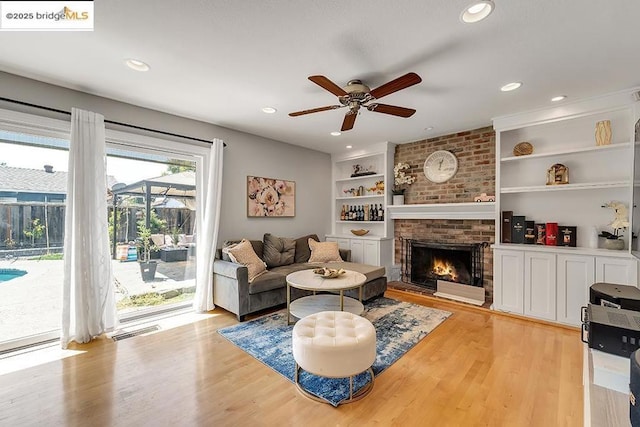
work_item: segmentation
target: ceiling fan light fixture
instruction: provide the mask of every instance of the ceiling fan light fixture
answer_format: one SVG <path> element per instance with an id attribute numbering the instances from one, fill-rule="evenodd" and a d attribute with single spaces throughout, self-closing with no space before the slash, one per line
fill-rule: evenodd
<path id="1" fill-rule="evenodd" d="M 125 64 L 130 68 L 136 71 L 145 72 L 149 70 L 150 66 L 144 62 L 140 60 L 130 58 L 125 60 Z"/>
<path id="2" fill-rule="evenodd" d="M 475 23 L 480 21 L 486 18 L 491 14 L 495 7 L 494 1 L 488 0 L 483 0 L 481 1 L 477 1 L 465 8 L 460 16 L 461 21 L 465 23 Z"/>
<path id="3" fill-rule="evenodd" d="M 333 136 L 340 136 L 341 134 L 341 132 L 339 131 L 334 131 L 330 132 L 330 135 Z"/>
<path id="4" fill-rule="evenodd" d="M 552 103 L 553 102 L 558 102 L 563 100 L 566 99 L 567 96 L 565 95 L 561 95 L 551 98 Z"/>
<path id="5" fill-rule="evenodd" d="M 262 112 L 263 112 L 267 114 L 273 114 L 277 112 L 277 109 L 273 107 L 269 107 L 267 106 L 262 108 Z"/>
<path id="6" fill-rule="evenodd" d="M 503 92 L 507 92 L 515 90 L 521 87 L 523 83 L 519 82 L 513 82 L 504 85 L 499 89 Z"/>

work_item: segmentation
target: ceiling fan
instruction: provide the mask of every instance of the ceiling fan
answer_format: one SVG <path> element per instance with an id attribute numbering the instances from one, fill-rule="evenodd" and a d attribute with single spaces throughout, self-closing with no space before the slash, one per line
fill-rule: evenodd
<path id="1" fill-rule="evenodd" d="M 360 107 L 364 107 L 370 111 L 392 115 L 407 118 L 412 116 L 417 110 L 408 108 L 378 103 L 374 101 L 385 96 L 419 83 L 423 80 L 416 73 L 410 72 L 372 90 L 359 80 L 350 80 L 344 88 L 338 86 L 326 77 L 321 75 L 310 76 L 308 79 L 338 97 L 339 104 L 294 112 L 288 115 L 293 117 L 346 107 L 349 109 L 346 113 L 342 124 L 341 131 L 346 131 L 353 128 Z"/>

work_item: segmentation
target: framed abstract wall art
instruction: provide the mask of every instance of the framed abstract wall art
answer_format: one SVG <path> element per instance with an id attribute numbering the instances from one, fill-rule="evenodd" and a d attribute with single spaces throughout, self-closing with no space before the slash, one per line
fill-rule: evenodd
<path id="1" fill-rule="evenodd" d="M 295 217 L 295 182 L 279 179 L 261 177 L 247 176 L 247 217 Z"/>

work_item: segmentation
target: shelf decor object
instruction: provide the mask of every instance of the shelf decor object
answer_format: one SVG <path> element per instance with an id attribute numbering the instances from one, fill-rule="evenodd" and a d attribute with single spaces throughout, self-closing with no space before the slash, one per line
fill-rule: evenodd
<path id="1" fill-rule="evenodd" d="M 547 180 L 546 185 L 558 185 L 569 184 L 569 172 L 568 167 L 562 164 L 557 163 L 551 166 L 547 171 Z"/>
<path id="2" fill-rule="evenodd" d="M 596 145 L 600 146 L 605 145 L 610 145 L 612 136 L 611 124 L 610 120 L 604 120 L 596 122 L 595 133 Z"/>
<path id="3" fill-rule="evenodd" d="M 353 229 L 355 230 L 351 230 L 351 233 L 357 236 L 362 236 L 366 235 L 369 231 L 370 230 L 364 229 Z"/>
<path id="4" fill-rule="evenodd" d="M 527 142 L 521 142 L 517 144 L 516 144 L 513 150 L 513 152 L 514 156 L 518 156 L 529 155 L 533 153 L 533 146 L 531 143 Z"/>

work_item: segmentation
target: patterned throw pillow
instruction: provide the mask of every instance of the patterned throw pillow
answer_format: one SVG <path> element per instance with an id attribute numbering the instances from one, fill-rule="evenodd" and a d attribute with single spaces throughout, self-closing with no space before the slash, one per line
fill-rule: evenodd
<path id="1" fill-rule="evenodd" d="M 309 261 L 310 263 L 317 262 L 341 262 L 343 261 L 340 256 L 339 251 L 338 242 L 317 242 L 313 239 L 309 238 L 308 241 L 309 246 L 311 250 L 311 255 Z"/>
<path id="2" fill-rule="evenodd" d="M 249 241 L 244 238 L 240 243 L 229 249 L 228 253 L 232 261 L 244 265 L 248 267 L 248 280 L 250 284 L 258 276 L 266 272 L 266 267 L 264 262 L 258 257 Z"/>

